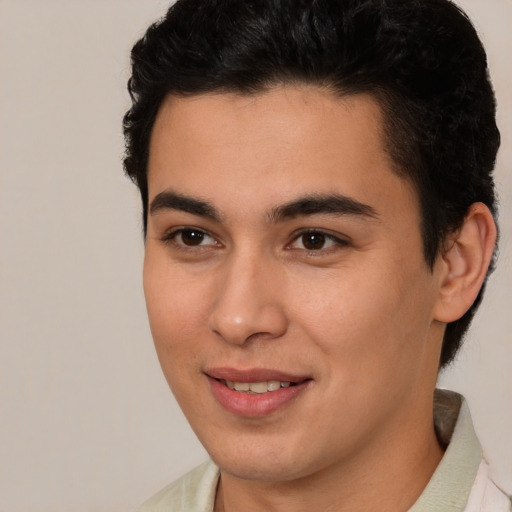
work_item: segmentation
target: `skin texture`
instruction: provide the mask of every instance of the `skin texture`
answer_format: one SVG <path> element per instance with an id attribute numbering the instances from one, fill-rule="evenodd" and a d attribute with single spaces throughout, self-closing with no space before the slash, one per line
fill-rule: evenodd
<path id="1" fill-rule="evenodd" d="M 478 292 L 493 245 L 494 223 L 484 205 L 474 205 L 461 232 L 453 236 L 431 272 L 423 257 L 417 196 L 411 185 L 395 174 L 383 140 L 381 112 L 377 103 L 369 96 L 339 98 L 319 88 L 281 86 L 257 95 L 212 94 L 183 98 L 168 97 L 162 105 L 152 133 L 148 175 L 150 203 L 144 269 L 144 286 L 151 328 L 162 369 L 191 426 L 222 472 L 215 511 L 254 510 L 408 510 L 422 491 L 442 456 L 432 424 L 432 403 L 444 325 L 464 313 Z M 253 417 L 242 416 L 225 409 L 214 396 L 207 373 L 225 367 L 242 372 L 257 368 L 288 373 L 309 380 L 295 397 L 271 412 Z M 284 206 L 307 196 L 318 198 L 335 194 L 367 206 L 365 212 L 306 212 L 303 206 L 289 215 L 280 216 Z M 170 192 L 186 201 L 157 202 L 154 198 Z M 303 230 L 315 230 L 313 250 Z M 199 201 L 207 203 L 209 211 L 189 207 Z"/>

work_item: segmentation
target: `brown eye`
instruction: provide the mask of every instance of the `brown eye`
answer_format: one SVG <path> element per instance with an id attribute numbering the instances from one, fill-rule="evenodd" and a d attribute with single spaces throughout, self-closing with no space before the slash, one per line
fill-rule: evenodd
<path id="1" fill-rule="evenodd" d="M 307 233 L 302 235 L 302 243 L 305 249 L 312 251 L 319 250 L 324 248 L 326 241 L 326 237 L 323 233 L 315 232 Z"/>
<path id="2" fill-rule="evenodd" d="M 200 245 L 203 241 L 205 237 L 205 233 L 201 231 L 192 229 L 183 229 L 180 234 L 179 237 L 184 245 L 191 246 L 196 246 Z"/>
<path id="3" fill-rule="evenodd" d="M 174 248 L 180 248 L 184 250 L 197 250 L 197 251 L 208 248 L 219 248 L 223 245 L 212 236 L 202 229 L 193 227 L 181 227 L 165 234 L 160 240 L 167 245 Z"/>
<path id="4" fill-rule="evenodd" d="M 337 249 L 341 249 L 349 245 L 347 241 L 340 237 L 321 230 L 310 229 L 298 234 L 294 240 L 286 247 L 289 249 L 306 251 L 310 253 L 318 253 L 318 255 L 326 254 L 330 254 Z"/>

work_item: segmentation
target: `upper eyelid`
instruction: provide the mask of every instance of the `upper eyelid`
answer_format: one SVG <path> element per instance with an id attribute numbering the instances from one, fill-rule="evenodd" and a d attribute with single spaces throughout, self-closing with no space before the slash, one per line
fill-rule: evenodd
<path id="1" fill-rule="evenodd" d="M 301 229 L 294 231 L 290 237 L 290 241 L 294 241 L 301 236 L 305 234 L 314 233 L 321 234 L 331 239 L 333 239 L 343 243 L 349 243 L 350 239 L 349 237 L 340 233 L 337 233 L 327 229 L 319 228 L 301 228 Z"/>
<path id="2" fill-rule="evenodd" d="M 179 226 L 171 228 L 167 230 L 159 237 L 161 241 L 166 242 L 174 239 L 181 232 L 188 230 L 196 231 L 200 232 L 216 241 L 216 242 L 221 243 L 218 237 L 207 230 L 193 226 L 184 225 L 186 226 Z"/>
<path id="3" fill-rule="evenodd" d="M 175 226 L 171 228 L 166 229 L 164 232 L 164 236 L 167 235 L 173 235 L 180 232 L 187 230 L 191 230 L 198 231 L 210 236 L 215 237 L 208 230 L 191 225 L 184 225 L 180 226 Z"/>

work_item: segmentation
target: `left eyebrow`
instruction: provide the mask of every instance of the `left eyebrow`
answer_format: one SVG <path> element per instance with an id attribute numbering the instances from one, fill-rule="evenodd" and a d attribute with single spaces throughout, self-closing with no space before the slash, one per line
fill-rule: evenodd
<path id="1" fill-rule="evenodd" d="M 160 211 L 169 210 L 173 210 L 182 211 L 194 215 L 209 218 L 220 223 L 221 217 L 219 213 L 212 204 L 202 199 L 188 196 L 169 190 L 167 190 L 160 193 L 151 201 L 149 209 L 150 215 L 154 215 Z"/>
<path id="2" fill-rule="evenodd" d="M 346 196 L 337 194 L 330 195 L 315 195 L 305 196 L 298 199 L 274 208 L 268 214 L 268 220 L 272 223 L 277 223 L 282 221 L 300 216 L 306 216 L 318 214 L 358 216 L 374 219 L 379 217 L 378 213 L 373 207 Z"/>

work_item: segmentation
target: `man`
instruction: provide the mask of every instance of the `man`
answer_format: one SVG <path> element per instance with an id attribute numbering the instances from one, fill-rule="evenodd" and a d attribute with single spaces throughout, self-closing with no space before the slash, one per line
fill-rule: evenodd
<path id="1" fill-rule="evenodd" d="M 133 47 L 130 91 L 134 102 L 123 123 L 127 140 L 126 169 L 141 191 L 146 239 L 144 286 L 152 334 L 163 371 L 189 422 L 212 459 L 148 501 L 143 511 L 368 511 L 510 511 L 510 501 L 489 478 L 464 400 L 454 393 L 434 393 L 438 370 L 453 360 L 481 298 L 494 253 L 497 234 L 492 173 L 499 143 L 493 91 L 488 79 L 485 52 L 468 18 L 448 0 L 251 0 L 181 0 Z"/>

